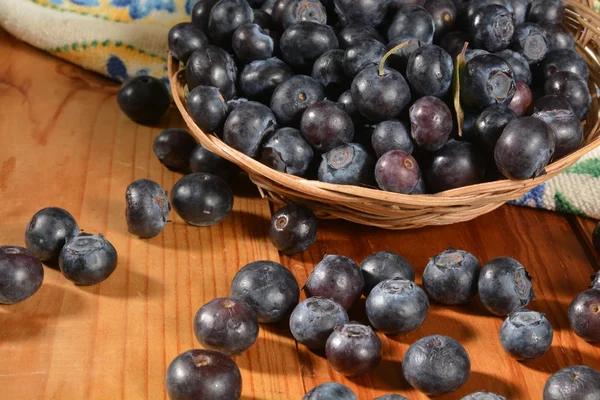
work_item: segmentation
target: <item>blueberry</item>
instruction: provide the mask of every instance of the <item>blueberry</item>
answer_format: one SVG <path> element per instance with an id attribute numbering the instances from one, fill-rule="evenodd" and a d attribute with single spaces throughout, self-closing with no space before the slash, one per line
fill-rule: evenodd
<path id="1" fill-rule="evenodd" d="M 477 55 L 467 62 L 460 75 L 460 99 L 462 104 L 468 108 L 477 109 L 482 110 L 494 104 L 499 104 L 508 105 L 514 96 L 515 90 L 515 81 L 514 74 L 508 63 L 503 58 L 491 54 Z"/>
<path id="2" fill-rule="evenodd" d="M 290 0 L 284 9 L 282 21 L 284 30 L 285 29 L 298 22 L 306 21 L 310 21 L 325 25 L 327 22 L 327 13 L 325 8 L 319 0 Z"/>
<path id="3" fill-rule="evenodd" d="M 278 122 L 282 125 L 294 124 L 299 123 L 305 109 L 311 105 L 324 100 L 325 94 L 322 86 L 315 80 L 309 76 L 301 75 L 297 75 L 289 78 L 281 83 L 275 90 L 271 99 L 271 109 L 276 116 Z"/>
<path id="4" fill-rule="evenodd" d="M 470 25 L 469 30 L 472 36 L 475 45 L 491 52 L 494 52 L 505 49 L 510 45 L 514 30 L 514 25 L 511 13 L 504 7 L 497 5 L 490 5 L 480 8 L 474 13 L 470 21 Z"/>
<path id="5" fill-rule="evenodd" d="M 394 118 L 402 112 L 410 102 L 411 98 L 410 90 L 403 76 L 394 69 L 384 68 L 383 75 L 379 75 L 379 66 L 371 66 L 360 71 L 354 79 L 351 86 L 351 90 L 353 101 L 358 111 L 364 116 L 373 121 L 381 121 Z"/>
<path id="6" fill-rule="evenodd" d="M 529 85 L 532 83 L 532 73 L 528 62 L 520 53 L 513 51 L 509 49 L 506 49 L 496 53 L 496 55 L 504 59 L 508 64 L 510 68 L 513 72 L 515 80 L 523 82 Z"/>
<path id="7" fill-rule="evenodd" d="M 406 45 L 390 54 L 387 60 L 387 65 L 392 68 L 395 69 L 405 75 L 409 59 L 413 52 L 419 48 L 422 44 L 417 38 L 398 37 L 388 43 L 386 47 L 387 51 L 390 51 L 401 44 L 406 43 Z"/>
<path id="8" fill-rule="evenodd" d="M 349 86 L 349 80 L 344 71 L 344 57 L 345 51 L 337 49 L 335 50 L 330 50 L 319 57 L 315 62 L 313 66 L 311 77 L 322 85 L 329 96 L 336 97 Z"/>
<path id="9" fill-rule="evenodd" d="M 391 150 L 400 150 L 408 154 L 412 153 L 414 147 L 410 137 L 409 130 L 407 128 L 407 124 L 398 120 L 387 120 L 379 123 L 374 127 L 371 138 L 372 146 L 378 158 L 379 157 Z"/>
<path id="10" fill-rule="evenodd" d="M 258 24 L 245 24 L 236 29 L 234 33 L 233 32 L 232 44 L 233 49 L 237 57 L 244 62 L 249 62 L 257 60 L 264 60 L 269 59 L 273 55 L 274 45 L 273 39 L 263 31 L 263 30 Z"/>
<path id="11" fill-rule="evenodd" d="M 496 5 L 505 7 L 512 15 L 514 11 L 510 0 L 470 0 L 467 9 L 467 18 L 469 22 L 473 17 L 477 11 L 481 8 L 491 5 Z"/>
<path id="12" fill-rule="evenodd" d="M 543 22 L 538 25 L 542 30 L 546 38 L 547 42 L 547 47 L 548 51 L 552 51 L 562 49 L 568 49 L 575 50 L 576 46 L 575 43 L 575 39 L 572 33 L 566 28 L 560 24 L 555 24 L 547 22 Z"/>
<path id="13" fill-rule="evenodd" d="M 200 129 L 206 133 L 220 132 L 228 112 L 228 108 L 225 100 L 219 91 L 216 87 L 200 85 L 191 90 L 187 98 L 187 110 L 193 120 Z"/>
<path id="14" fill-rule="evenodd" d="M 230 287 L 230 297 L 245 301 L 256 313 L 259 323 L 273 323 L 281 320 L 294 309 L 298 303 L 300 291 L 297 281 L 291 272 L 281 264 L 271 261 L 257 261 L 246 265 L 235 274 Z"/>
<path id="15" fill-rule="evenodd" d="M 533 114 L 533 117 L 541 120 L 547 123 L 553 133 L 555 140 L 555 150 L 553 159 L 558 159 L 572 152 L 580 147 L 583 141 L 583 129 L 578 118 L 574 114 L 571 109 L 557 109 L 549 111 L 540 111 Z"/>
<path id="16" fill-rule="evenodd" d="M 191 13 L 191 20 L 193 24 L 200 28 L 203 32 L 208 33 L 208 23 L 211 11 L 213 7 L 219 0 L 198 0 L 193 7 Z"/>
<path id="17" fill-rule="evenodd" d="M 191 53 L 186 65 L 185 76 L 190 91 L 196 87 L 202 85 L 216 87 L 226 100 L 230 100 L 236 96 L 236 90 L 237 68 L 233 59 L 227 52 L 220 48 L 212 45 L 208 45 Z"/>
<path id="18" fill-rule="evenodd" d="M 346 113 L 352 117 L 354 117 L 358 116 L 358 112 L 353 102 L 351 90 L 347 90 L 339 96 L 338 101 L 337 99 L 338 104 L 342 105 L 343 109 L 347 112 Z"/>
<path id="19" fill-rule="evenodd" d="M 499 316 L 506 316 L 515 311 L 527 306 L 530 301 L 535 299 L 535 295 L 532 287 L 531 277 L 524 267 L 515 259 L 507 257 L 497 257 L 483 266 L 479 277 L 478 286 L 479 296 L 481 301 L 488 311 Z"/>
<path id="20" fill-rule="evenodd" d="M 370 26 L 363 24 L 359 23 L 355 23 L 345 26 L 338 34 L 338 40 L 341 48 L 346 49 L 355 44 L 359 42 L 364 40 L 373 39 L 383 43 L 383 39 L 376 29 Z"/>
<path id="21" fill-rule="evenodd" d="M 212 299 L 200 308 L 194 317 L 194 333 L 200 344 L 207 349 L 219 351 L 227 355 L 238 355 L 249 349 L 255 342 L 258 336 L 259 328 L 257 316 L 254 310 L 244 301 L 230 297 Z"/>
<path id="22" fill-rule="evenodd" d="M 351 389 L 344 385 L 339 383 L 333 382 L 327 382 L 315 387 L 308 392 L 306 394 L 301 400 L 358 400 L 356 396 Z"/>
<path id="23" fill-rule="evenodd" d="M 467 49 L 465 53 L 465 61 L 467 62 L 471 60 L 473 58 L 477 56 L 487 54 L 491 54 L 487 51 L 482 49 Z"/>
<path id="24" fill-rule="evenodd" d="M 363 69 L 371 65 L 378 65 L 381 60 L 387 51 L 385 45 L 376 39 L 365 39 L 348 47 L 345 52 L 343 62 L 344 71 L 348 77 L 353 78 Z"/>
<path id="25" fill-rule="evenodd" d="M 472 393 L 462 398 L 461 400 L 507 400 L 506 397 L 493 393 L 486 391 L 477 391 L 479 392 Z"/>
<path id="26" fill-rule="evenodd" d="M 82 232 L 67 242 L 61 251 L 59 258 L 59 267 L 64 277 L 78 285 L 92 285 L 97 284 L 107 279 L 115 270 L 117 266 L 117 252 L 113 245 L 101 234 L 95 235 Z"/>
<path id="27" fill-rule="evenodd" d="M 373 254 L 365 258 L 360 265 L 365 284 L 363 292 L 365 296 L 368 296 L 374 287 L 382 281 L 398 278 L 414 281 L 415 275 L 412 265 L 403 257 L 395 253 L 387 251 L 382 251 Z"/>
<path id="28" fill-rule="evenodd" d="M 418 340 L 409 347 L 404 356 L 402 363 L 402 368 L 404 376 L 410 385 L 421 392 L 431 396 L 439 396 L 459 389 L 469 378 L 471 367 L 469 356 L 462 345 L 454 339 L 446 336 L 432 335 Z"/>
<path id="29" fill-rule="evenodd" d="M 530 310 L 523 309 L 512 312 L 502 324 L 500 331 L 500 341 L 505 351 L 512 357 L 518 360 L 530 360 L 540 357 L 548 351 L 552 343 L 553 335 L 553 330 L 549 321 L 545 318 L 544 314 Z"/>
<path id="30" fill-rule="evenodd" d="M 340 104 L 327 100 L 310 105 L 304 112 L 301 120 L 300 129 L 307 141 L 319 152 L 327 152 L 352 141 L 354 137 L 354 126 L 351 117 L 345 112 Z"/>
<path id="31" fill-rule="evenodd" d="M 561 24 L 563 21 L 565 13 L 565 8 L 563 4 L 560 0 L 533 0 L 528 16 L 528 21 L 537 23 L 542 22 L 547 22 L 557 24 Z"/>
<path id="32" fill-rule="evenodd" d="M 329 183 L 349 185 L 368 185 L 372 183 L 374 176 L 374 168 L 375 162 L 372 157 L 361 144 L 351 143 L 337 147 L 322 155 L 322 159 L 318 171 L 318 180 Z"/>
<path id="33" fill-rule="evenodd" d="M 236 108 L 241 105 L 246 103 L 250 101 L 246 98 L 237 97 L 226 101 L 227 107 L 227 116 Z M 219 135 L 220 138 L 223 135 Z"/>
<path id="34" fill-rule="evenodd" d="M 457 8 L 451 0 L 426 0 L 423 6 L 432 16 L 435 26 L 435 38 L 438 39 L 444 36 L 449 32 L 453 30 L 457 19 Z"/>
<path id="35" fill-rule="evenodd" d="M 563 49 L 561 50 L 556 50 L 548 52 L 545 57 L 540 63 L 541 71 L 543 78 L 547 79 L 556 72 L 563 71 L 569 71 L 583 78 L 587 82 L 589 78 L 589 68 L 584 58 L 580 54 L 573 50 L 569 49 Z"/>
<path id="36" fill-rule="evenodd" d="M 294 309 L 290 317 L 290 329 L 293 336 L 298 342 L 312 349 L 321 349 L 325 348 L 327 340 L 336 326 L 341 326 L 348 323 L 349 319 L 347 314 L 343 307 L 331 299 L 322 297 L 311 297 L 299 303 Z"/>
<path id="37" fill-rule="evenodd" d="M 414 191 L 421 177 L 420 169 L 416 160 L 410 155 L 400 150 L 391 150 L 381 156 L 377 161 L 375 168 L 375 179 L 380 189 L 398 193 L 409 194 Z"/>
<path id="38" fill-rule="evenodd" d="M 290 67 L 278 58 L 270 58 L 266 60 L 256 60 L 245 66 L 241 73 L 239 78 L 240 88 L 243 95 L 253 100 L 259 101 L 269 105 L 273 92 L 279 84 L 293 76 L 293 72 Z"/>
<path id="39" fill-rule="evenodd" d="M 202 145 L 198 144 L 193 151 L 190 157 L 189 162 L 192 173 L 206 173 L 218 176 L 231 184 L 239 174 L 240 169 L 237 165 L 225 159 L 203 147 Z"/>
<path id="40" fill-rule="evenodd" d="M 547 50 L 547 42 L 544 32 L 537 24 L 531 23 L 525 23 L 515 26 L 512 42 L 512 48 L 523 56 L 530 64 L 534 64 L 540 61 L 545 57 Z"/>
<path id="41" fill-rule="evenodd" d="M 435 31 L 435 22 L 433 18 L 425 8 L 417 5 L 408 5 L 399 9 L 396 13 L 387 31 L 387 37 L 390 42 L 399 37 L 409 37 L 417 39 L 422 42 L 428 44 L 432 43 Z"/>
<path id="42" fill-rule="evenodd" d="M 257 25 L 264 30 L 266 30 L 270 29 L 272 23 L 271 16 L 269 13 L 263 10 L 259 9 L 253 9 L 253 23 Z"/>
<path id="43" fill-rule="evenodd" d="M 120 108 L 131 120 L 137 123 L 147 125 L 153 125 L 159 122 L 162 117 L 167 111 L 171 101 L 169 92 L 162 81 L 150 76 L 143 75 L 134 77 L 126 81 L 121 87 L 117 97 L 117 101 Z"/>
<path id="44" fill-rule="evenodd" d="M 332 299 L 342 306 L 346 310 L 350 309 L 355 302 L 359 299 L 362 294 L 364 287 L 364 281 L 363 276 L 359 267 L 353 260 L 346 256 L 326 254 L 323 258 L 312 271 L 305 284 L 303 289 L 307 297 L 319 296 Z"/>
<path id="45" fill-rule="evenodd" d="M 453 70 L 453 61 L 449 54 L 439 47 L 434 45 L 425 45 L 415 50 L 411 55 L 408 62 L 406 75 L 409 83 L 413 91 L 417 97 L 429 96 L 433 96 L 441 98 L 446 95 L 451 85 Z"/>
<path id="46" fill-rule="evenodd" d="M 260 146 L 266 137 L 277 129 L 277 124 L 274 113 L 266 106 L 258 102 L 250 101 L 236 107 L 229 115 L 225 122 L 223 132 L 223 141 L 228 145 L 250 157 L 256 158 L 260 153 Z"/>
<path id="47" fill-rule="evenodd" d="M 435 193 L 475 184 L 483 183 L 485 175 L 485 163 L 481 153 L 470 142 L 450 140 L 449 142 L 428 157 L 428 161 L 424 166 L 424 172 L 425 182 L 430 190 Z"/>
<path id="48" fill-rule="evenodd" d="M 473 299 L 477 293 L 478 280 L 480 269 L 480 265 L 477 259 L 471 254 L 465 251 L 450 248 L 431 258 L 424 271 L 423 276 L 423 286 L 430 298 L 439 303 L 447 305 L 458 305 L 467 303 Z"/>
<path id="49" fill-rule="evenodd" d="M 0 304 L 15 304 L 24 300 L 36 293 L 42 284 L 44 276 L 43 266 L 35 255 L 27 249 L 16 246 L 0 246 Z"/>
<path id="50" fill-rule="evenodd" d="M 260 161 L 264 164 L 276 170 L 298 176 L 305 177 L 308 175 L 309 169 L 313 164 L 313 159 L 314 153 L 311 146 L 297 129 L 291 128 L 281 128 L 268 137 L 262 147 Z"/>
<path id="51" fill-rule="evenodd" d="M 527 17 L 531 4 L 530 0 L 509 0 L 509 1 L 513 8 L 513 12 L 514 20 L 516 25 L 526 22 Z"/>
<path id="52" fill-rule="evenodd" d="M 318 223 L 312 210 L 300 205 L 292 204 L 283 207 L 273 214 L 269 230 L 269 238 L 278 250 L 285 254 L 291 255 L 303 252 L 309 248 L 317 239 L 317 231 Z"/>
<path id="53" fill-rule="evenodd" d="M 339 14 L 352 23 L 359 23 L 374 27 L 380 24 L 383 20 L 387 12 L 387 1 L 383 0 L 334 0 L 335 8 Z"/>
<path id="54" fill-rule="evenodd" d="M 231 358 L 217 351 L 194 349 L 178 355 L 170 364 L 167 370 L 165 381 L 165 386 L 170 400 L 190 400 L 202 398 L 210 399 L 235 400 L 240 398 L 242 390 L 242 379 L 239 368 Z"/>
<path id="55" fill-rule="evenodd" d="M 171 128 L 162 131 L 156 137 L 153 142 L 153 151 L 162 165 L 173 171 L 185 173 L 189 172 L 189 159 L 191 154 L 197 143 L 195 137 L 183 129 Z"/>
<path id="56" fill-rule="evenodd" d="M 375 400 L 409 400 L 405 397 L 400 395 L 394 394 L 385 394 L 387 395 L 380 396 L 376 398 L 373 399 Z"/>
<path id="57" fill-rule="evenodd" d="M 273 5 L 271 13 L 273 27 L 277 29 L 283 29 L 283 20 L 284 12 L 287 6 L 293 0 L 277 0 Z"/>
<path id="58" fill-rule="evenodd" d="M 326 344 L 326 356 L 328 361 L 332 368 L 346 376 L 354 377 L 368 373 L 374 369 L 379 363 L 381 359 L 382 348 L 382 344 L 380 340 L 370 327 L 360 324 L 351 322 L 342 326 L 335 327 L 333 332 L 329 337 Z"/>
<path id="59" fill-rule="evenodd" d="M 516 86 L 515 94 L 508 107 L 513 111 L 518 118 L 529 115 L 530 111 L 533 101 L 533 95 L 528 85 L 523 82 L 517 81 Z"/>
<path id="60" fill-rule="evenodd" d="M 185 63 L 193 51 L 197 50 L 208 44 L 208 39 L 201 28 L 191 23 L 185 22 L 174 25 L 170 30 L 168 36 L 168 41 L 169 49 L 172 55 L 179 60 Z"/>
<path id="61" fill-rule="evenodd" d="M 220 0 L 211 8 L 208 24 L 208 31 L 215 44 L 224 47 L 230 48 L 232 36 L 235 30 L 241 26 L 248 23 L 252 23 L 254 17 L 252 9 L 246 0 Z"/>
<path id="62" fill-rule="evenodd" d="M 183 177 L 174 185 L 171 194 L 171 204 L 173 208 L 177 213 L 186 223 L 196 226 L 209 226 L 214 225 L 220 222 L 230 214 L 233 206 L 233 195 L 231 190 L 227 183 L 221 178 L 215 175 L 204 173 L 194 173 Z"/>
<path id="63" fill-rule="evenodd" d="M 577 295 L 570 304 L 568 312 L 568 316 L 571 328 L 580 337 L 589 342 L 600 342 L 600 274 L 592 275 L 592 284 L 589 289 Z M 593 237 L 597 238 L 597 234 Z"/>
<path id="64" fill-rule="evenodd" d="M 582 365 L 577 365 L 564 368 L 556 372 L 549 377 L 544 387 L 543 396 L 543 400 L 570 400 L 595 399 L 600 398 L 600 373 L 590 367 Z"/>
<path id="65" fill-rule="evenodd" d="M 454 31 L 445 35 L 441 40 L 439 46 L 443 49 L 454 59 L 462 52 L 465 43 L 471 40 L 470 36 L 466 33 L 462 31 Z"/>
<path id="66" fill-rule="evenodd" d="M 506 177 L 510 179 L 529 179 L 540 175 L 554 154 L 556 142 L 555 138 L 549 125 L 540 118 L 528 117 L 523 117 L 512 121 L 507 125 L 497 142 L 494 151 L 494 157 L 497 168 Z"/>
<path id="67" fill-rule="evenodd" d="M 426 150 L 433 151 L 440 149 L 448 140 L 452 132 L 453 124 L 451 111 L 445 103 L 437 97 L 429 96 L 425 96 L 417 100 L 409 109 L 409 114 L 411 125 L 411 133 L 412 137 L 418 146 Z"/>
<path id="68" fill-rule="evenodd" d="M 41 261 L 48 261 L 52 262 L 57 260 L 62 249 L 66 242 L 79 234 L 79 228 L 75 220 L 71 214 L 62 208 L 51 207 L 40 210 L 32 217 L 27 226 L 25 234 L 25 242 L 27 249 L 33 253 Z"/>
<path id="69" fill-rule="evenodd" d="M 427 296 L 424 291 L 413 282 L 409 280 L 400 278 L 393 278 L 379 283 L 372 289 L 366 300 L 366 314 L 372 326 L 377 329 L 388 335 L 400 335 L 414 330 L 420 327 L 424 321 L 428 313 L 429 303 Z"/>
<path id="70" fill-rule="evenodd" d="M 140 179 L 133 182 L 127 187 L 126 194 L 126 208 L 125 212 L 128 229 L 129 232 L 142 238 L 151 238 L 156 236 L 162 232 L 168 221 L 168 215 L 171 208 L 166 191 L 157 183 L 151 180 L 145 179 Z"/>
<path id="71" fill-rule="evenodd" d="M 473 134 L 474 140 L 478 143 L 489 153 L 493 152 L 497 141 L 502 134 L 505 128 L 509 123 L 517 118 L 514 112 L 508 107 L 500 104 L 496 104 L 489 107 L 482 111 L 476 119 L 473 126 Z"/>
<path id="72" fill-rule="evenodd" d="M 335 33 L 331 27 L 326 25 L 310 21 L 304 21 L 292 25 L 284 31 L 280 41 L 280 48 L 283 59 L 294 68 L 303 71 L 309 71 L 316 60 L 324 53 L 330 50 L 339 48 L 339 44 Z"/>
<path id="73" fill-rule="evenodd" d="M 562 97 L 558 95 L 547 95 L 536 99 L 534 106 L 534 112 L 542 111 L 563 110 L 572 110 L 570 103 Z"/>

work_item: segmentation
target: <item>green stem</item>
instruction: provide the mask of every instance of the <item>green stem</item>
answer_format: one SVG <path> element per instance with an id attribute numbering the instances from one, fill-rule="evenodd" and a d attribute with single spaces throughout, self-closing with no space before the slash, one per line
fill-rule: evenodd
<path id="1" fill-rule="evenodd" d="M 384 76 L 384 71 L 385 63 L 388 57 L 392 54 L 409 44 L 409 40 L 396 46 L 387 52 L 382 58 L 379 64 L 379 76 Z M 420 47 L 421 43 L 419 42 L 418 42 Z"/>

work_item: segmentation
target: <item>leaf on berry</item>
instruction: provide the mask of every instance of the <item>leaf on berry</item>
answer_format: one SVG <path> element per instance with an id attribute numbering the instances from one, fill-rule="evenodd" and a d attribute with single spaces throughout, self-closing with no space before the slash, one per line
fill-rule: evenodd
<path id="1" fill-rule="evenodd" d="M 465 42 L 461 53 L 457 56 L 454 64 L 453 79 L 454 105 L 458 127 L 458 133 L 459 137 L 462 137 L 463 132 L 464 116 L 464 112 L 461 105 L 460 98 L 460 75 L 463 69 L 466 64 L 466 59 L 465 55 L 469 43 Z"/>

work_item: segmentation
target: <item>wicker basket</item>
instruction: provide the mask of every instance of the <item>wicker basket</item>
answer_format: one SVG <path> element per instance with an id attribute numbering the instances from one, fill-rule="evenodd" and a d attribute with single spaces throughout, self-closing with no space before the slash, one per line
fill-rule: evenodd
<path id="1" fill-rule="evenodd" d="M 535 186 L 553 177 L 576 162 L 580 157 L 600 144 L 600 134 L 597 90 L 600 86 L 600 16 L 593 8 L 594 0 L 565 2 L 567 10 L 565 24 L 573 33 L 577 42 L 577 49 L 587 61 L 590 68 L 590 90 L 593 95 L 592 108 L 585 122 L 585 137 L 583 145 L 579 150 L 560 159 L 547 166 L 545 175 L 532 179 L 520 181 L 502 180 L 463 187 L 431 195 L 405 195 L 362 187 L 330 184 L 301 178 L 274 170 L 228 146 L 214 135 L 205 133 L 196 126 L 185 107 L 185 78 L 179 62 L 169 56 L 169 76 L 175 102 L 191 131 L 204 147 L 233 162 L 246 171 L 263 196 L 276 203 L 297 203 L 306 205 L 311 208 L 322 218 L 340 218 L 362 224 L 391 229 L 407 229 L 431 225 L 451 224 L 472 219 L 499 207 L 508 201 L 517 199 Z"/>

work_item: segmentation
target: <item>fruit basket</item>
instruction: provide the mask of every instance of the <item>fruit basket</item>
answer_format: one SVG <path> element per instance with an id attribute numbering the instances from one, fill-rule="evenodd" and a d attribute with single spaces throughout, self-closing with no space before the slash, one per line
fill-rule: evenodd
<path id="1" fill-rule="evenodd" d="M 246 171 L 253 183 L 257 185 L 262 196 L 276 203 L 285 204 L 294 203 L 303 204 L 311 208 L 322 218 L 340 218 L 361 224 L 391 229 L 408 229 L 432 225 L 450 224 L 469 220 L 495 209 L 509 201 L 517 199 L 537 185 L 550 179 L 578 161 L 581 156 L 600 145 L 599 109 L 597 92 L 600 85 L 600 15 L 593 10 L 593 0 L 564 2 L 566 9 L 565 24 L 575 37 L 578 51 L 588 63 L 590 72 L 589 89 L 593 96 L 591 109 L 584 123 L 584 140 L 582 146 L 576 151 L 552 162 L 545 169 L 546 173 L 535 178 L 524 180 L 502 180 L 478 184 L 426 195 L 406 195 L 363 187 L 332 184 L 298 177 L 274 170 L 254 159 L 228 146 L 215 135 L 203 132 L 194 122 L 186 110 L 185 101 L 185 76 L 182 66 L 177 59 L 169 56 L 169 78 L 175 102 L 190 130 L 204 147 L 236 164 Z"/>

